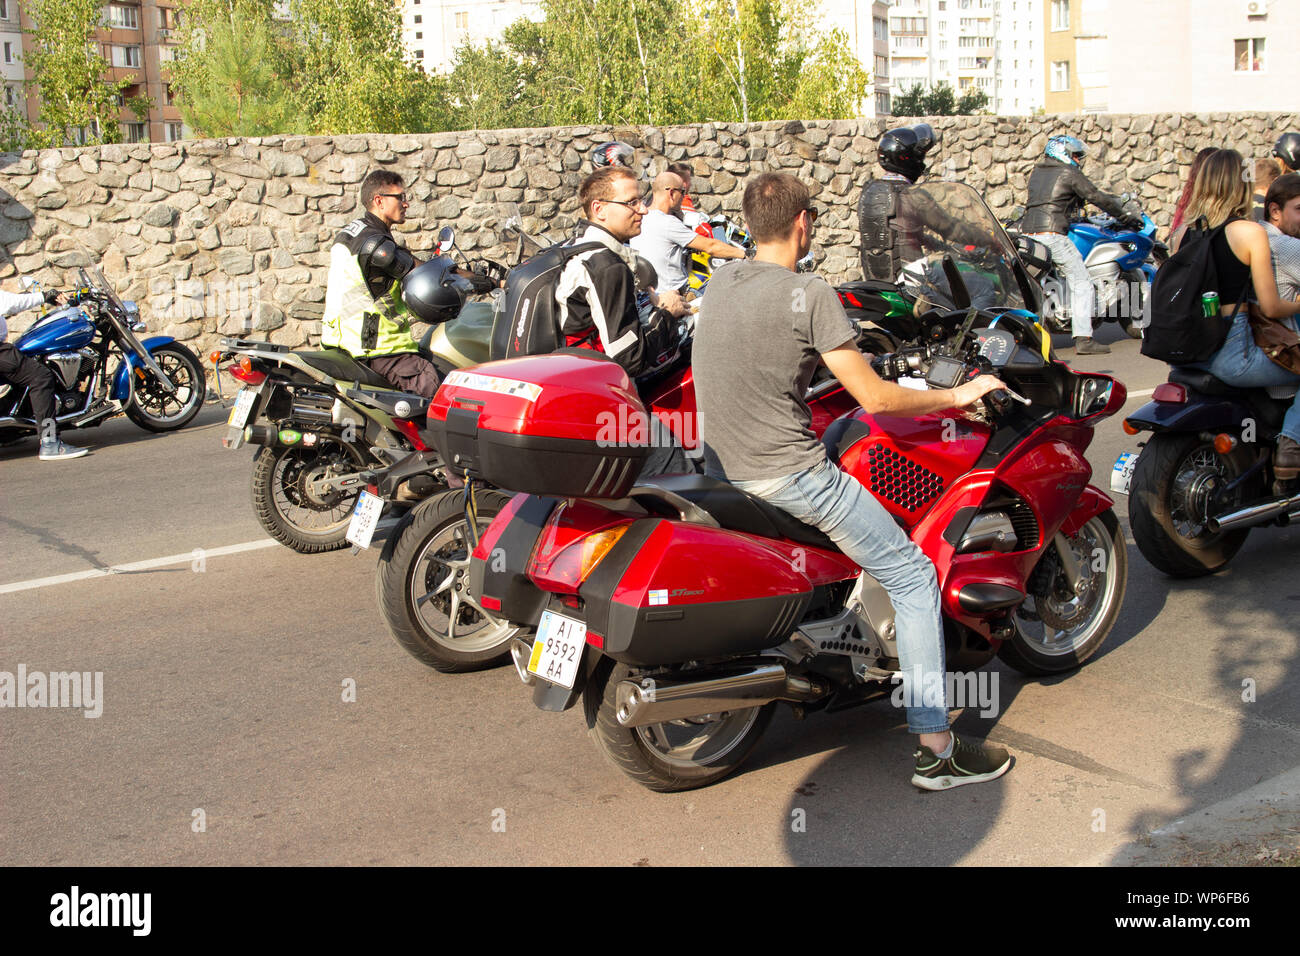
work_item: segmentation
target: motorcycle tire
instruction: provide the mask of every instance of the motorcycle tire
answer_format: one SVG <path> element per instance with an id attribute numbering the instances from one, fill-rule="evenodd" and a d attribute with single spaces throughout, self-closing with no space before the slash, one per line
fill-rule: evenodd
<path id="1" fill-rule="evenodd" d="M 513 626 L 483 610 L 468 592 L 469 560 L 472 547 L 468 538 L 462 491 L 446 491 L 427 498 L 406 515 L 386 545 L 380 560 L 375 584 L 378 606 L 394 638 L 412 657 L 443 673 L 458 673 L 498 666 L 509 660 L 508 641 L 527 632 L 527 628 Z M 480 534 L 510 501 L 511 495 L 489 490 L 476 493 L 479 530 Z M 458 635 L 456 629 L 464 624 L 468 629 Z"/>
<path id="2" fill-rule="evenodd" d="M 716 721 L 679 720 L 641 727 L 625 728 L 617 720 L 616 688 L 620 682 L 633 676 L 627 666 L 606 657 L 591 676 L 584 690 L 584 709 L 590 736 L 613 765 L 640 785 L 657 792 L 678 792 L 711 785 L 734 773 L 749 756 L 773 717 L 776 703 L 735 711 L 723 712 Z"/>
<path id="3" fill-rule="evenodd" d="M 350 467 L 362 468 L 367 462 L 358 450 L 334 439 L 312 447 L 296 446 L 260 447 L 255 457 L 251 485 L 253 508 L 259 522 L 268 535 L 298 553 L 311 554 L 333 551 L 347 546 L 346 535 L 353 507 L 359 492 L 341 495 L 336 502 L 314 502 L 305 494 L 305 480 L 329 461 L 347 457 Z M 319 524 L 312 515 L 327 515 L 328 519 Z"/>
<path id="4" fill-rule="evenodd" d="M 1126 317 L 1118 319 L 1118 323 L 1129 338 L 1140 340 L 1144 337 L 1144 330 L 1145 326 L 1141 326 L 1135 323 L 1133 319 Z"/>
<path id="5" fill-rule="evenodd" d="M 1231 482 L 1250 466 L 1248 446 L 1241 445 L 1227 456 L 1220 455 L 1209 442 L 1196 435 L 1158 434 L 1151 437 L 1139 457 L 1132 476 L 1129 497 L 1129 516 L 1135 542 L 1145 558 L 1157 569 L 1175 578 L 1189 578 L 1212 574 L 1223 568 L 1242 547 L 1250 528 L 1213 534 L 1202 522 L 1185 497 L 1210 471 Z M 1239 489 L 1231 504 L 1241 505 L 1250 500 L 1258 489 Z"/>
<path id="6" fill-rule="evenodd" d="M 1112 630 L 1123 604 L 1127 580 L 1127 555 L 1124 537 L 1113 511 L 1108 510 L 1092 518 L 1069 540 L 1087 587 L 1078 594 L 1067 583 L 1053 544 L 1048 546 L 1034 572 L 1047 594 L 1035 594 L 1032 617 L 1019 608 L 1014 620 L 1014 634 L 999 647 L 998 655 L 1006 664 L 1029 676 L 1048 676 L 1076 669 L 1096 653 Z"/>
<path id="7" fill-rule="evenodd" d="M 177 393 L 168 394 L 156 386 L 146 373 L 146 381 L 137 381 L 125 413 L 130 420 L 143 429 L 154 432 L 166 432 L 182 428 L 196 417 L 204 404 L 207 389 L 205 372 L 199 359 L 192 351 L 180 343 L 172 342 L 158 347 L 151 353 L 155 361 L 177 388 Z M 177 411 L 169 416 L 166 411 L 175 402 Z M 183 400 L 178 400 L 177 396 L 188 388 Z"/>

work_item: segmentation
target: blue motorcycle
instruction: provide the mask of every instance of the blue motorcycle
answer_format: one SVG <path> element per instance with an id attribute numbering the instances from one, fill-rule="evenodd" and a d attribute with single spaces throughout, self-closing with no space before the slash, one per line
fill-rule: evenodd
<path id="1" fill-rule="evenodd" d="M 193 420 L 202 407 L 206 392 L 205 372 L 198 358 L 191 350 L 166 335 L 139 340 L 134 333 L 146 331 L 135 302 L 123 302 L 98 270 L 91 273 L 79 269 L 80 287 L 68 294 L 67 305 L 45 314 L 13 344 L 19 351 L 52 369 L 56 379 L 55 414 L 60 431 L 95 426 L 122 413 L 145 430 L 163 432 L 181 428 Z M 0 444 L 39 433 L 26 389 L 3 384 L 0 388 Z"/>
<path id="2" fill-rule="evenodd" d="M 1141 339 L 1144 326 L 1149 290 L 1157 268 L 1169 255 L 1164 243 L 1155 240 L 1155 223 L 1142 213 L 1142 228 L 1138 230 L 1126 229 L 1109 215 L 1098 215 L 1072 222 L 1066 234 L 1082 255 L 1095 289 L 1094 326 L 1105 320 L 1117 321 L 1130 337 Z M 1060 312 L 1061 293 L 1053 294 L 1052 283 L 1056 283 L 1061 291 L 1067 286 L 1065 277 L 1054 263 L 1043 283 L 1046 294 L 1043 318 L 1054 332 L 1070 333 L 1070 324 Z"/>

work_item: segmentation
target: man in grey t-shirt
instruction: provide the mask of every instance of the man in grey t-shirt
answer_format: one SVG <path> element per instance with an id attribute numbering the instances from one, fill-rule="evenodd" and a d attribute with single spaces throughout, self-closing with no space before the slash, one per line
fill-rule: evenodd
<path id="1" fill-rule="evenodd" d="M 968 405 L 1003 385 L 995 376 L 981 376 L 954 389 L 916 391 L 881 381 L 855 346 L 855 332 L 832 289 L 820 278 L 796 274 L 795 263 L 809 252 L 815 217 L 807 187 L 786 173 L 765 173 L 748 182 L 743 199 L 744 219 L 758 246 L 755 260 L 718 271 L 703 302 L 692 352 L 696 398 L 707 471 L 822 530 L 839 548 L 886 589 L 895 608 L 897 649 L 903 680 L 909 728 L 919 736 L 912 784 L 931 791 L 994 779 L 1009 769 L 1010 758 L 1003 748 L 984 748 L 950 733 L 944 701 L 922 703 L 921 687 L 945 686 L 943 634 L 935 567 L 858 481 L 831 463 L 810 429 L 811 416 L 803 395 L 820 360 L 867 411 L 898 416 L 919 415 Z"/>
<path id="2" fill-rule="evenodd" d="M 642 220 L 640 234 L 630 240 L 629 244 L 655 267 L 658 277 L 657 289 L 683 291 L 688 281 L 686 258 L 690 250 L 700 250 L 715 258 L 735 259 L 744 258 L 745 250 L 720 240 L 701 235 L 685 224 L 677 215 L 686 192 L 684 182 L 674 172 L 663 172 L 655 178 L 649 211 Z"/>

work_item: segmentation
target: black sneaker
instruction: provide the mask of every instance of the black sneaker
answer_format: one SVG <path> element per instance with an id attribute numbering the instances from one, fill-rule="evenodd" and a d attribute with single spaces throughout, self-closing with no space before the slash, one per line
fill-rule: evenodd
<path id="1" fill-rule="evenodd" d="M 953 753 L 946 759 L 940 759 L 927 747 L 919 746 L 915 754 L 916 763 L 912 783 L 919 788 L 935 791 L 949 789 L 953 787 L 995 779 L 1005 773 L 1010 766 L 1011 758 L 1006 750 L 998 747 L 984 747 L 963 740 L 954 733 Z"/>
<path id="2" fill-rule="evenodd" d="M 1080 355 L 1103 354 L 1108 354 L 1112 351 L 1107 345 L 1097 342 L 1090 337 L 1076 337 L 1074 341 L 1076 354 Z"/>

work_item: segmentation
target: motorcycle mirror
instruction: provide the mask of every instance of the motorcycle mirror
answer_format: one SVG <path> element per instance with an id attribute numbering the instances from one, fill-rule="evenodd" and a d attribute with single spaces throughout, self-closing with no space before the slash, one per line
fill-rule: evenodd
<path id="1" fill-rule="evenodd" d="M 438 239 L 439 245 L 442 250 L 450 249 L 454 245 L 455 231 L 449 226 L 445 226 L 438 232 Z"/>
<path id="2" fill-rule="evenodd" d="M 943 270 L 948 281 L 954 304 L 959 310 L 969 310 L 972 301 L 968 290 L 954 261 L 951 256 L 943 256 Z"/>

